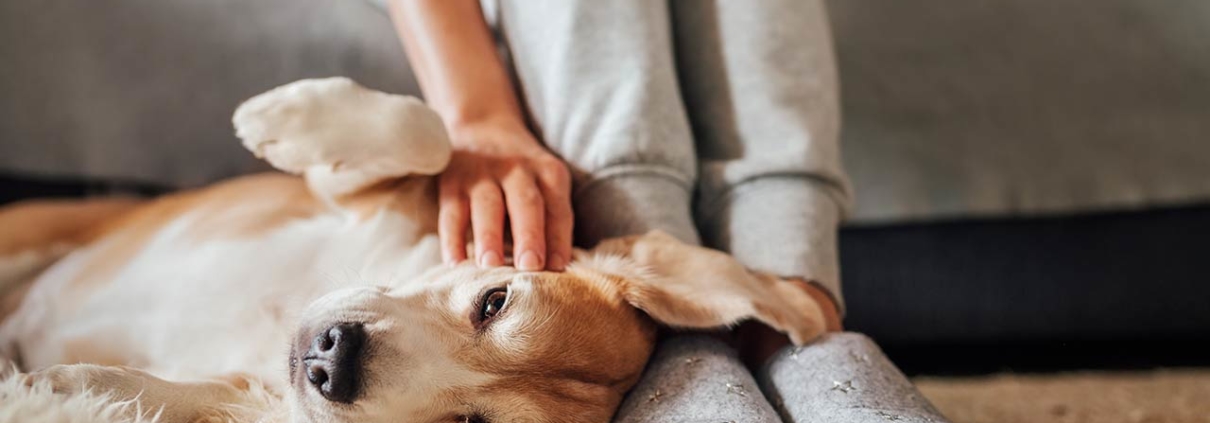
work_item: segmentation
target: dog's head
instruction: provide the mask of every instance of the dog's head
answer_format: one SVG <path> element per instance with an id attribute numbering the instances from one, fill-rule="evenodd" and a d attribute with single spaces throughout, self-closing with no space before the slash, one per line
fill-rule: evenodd
<path id="1" fill-rule="evenodd" d="M 611 240 L 580 256 L 565 273 L 521 272 L 511 268 L 481 269 L 471 265 L 437 268 L 403 287 L 350 289 L 330 293 L 310 306 L 292 349 L 290 400 L 295 421 L 380 422 L 456 422 L 461 421 L 608 422 L 626 392 L 636 383 L 654 346 L 657 322 L 676 327 L 705 328 L 725 326 L 752 317 L 790 335 L 795 344 L 808 341 L 822 332 L 822 315 L 816 303 L 799 288 L 775 278 L 753 274 L 725 254 L 681 244 L 666 235 L 655 233 L 644 236 Z"/>

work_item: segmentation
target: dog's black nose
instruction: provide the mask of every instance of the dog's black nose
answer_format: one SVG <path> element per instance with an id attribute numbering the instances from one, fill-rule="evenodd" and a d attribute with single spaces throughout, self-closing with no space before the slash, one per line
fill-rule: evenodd
<path id="1" fill-rule="evenodd" d="M 307 380 L 327 399 L 334 402 L 351 403 L 355 398 L 360 387 L 362 357 L 366 336 L 363 326 L 359 324 L 346 323 L 336 325 L 322 331 L 314 338 L 307 353 L 303 358 Z"/>

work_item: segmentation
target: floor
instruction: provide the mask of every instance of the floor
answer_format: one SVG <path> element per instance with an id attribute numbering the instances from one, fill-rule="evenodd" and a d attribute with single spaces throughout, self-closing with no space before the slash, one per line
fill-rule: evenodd
<path id="1" fill-rule="evenodd" d="M 1210 423 L 1210 368 L 1189 368 L 1140 371 L 1098 371 L 1051 374 L 999 374 L 987 376 L 936 377 L 924 376 L 914 379 L 921 391 L 934 402 L 936 406 L 956 423 Z"/>

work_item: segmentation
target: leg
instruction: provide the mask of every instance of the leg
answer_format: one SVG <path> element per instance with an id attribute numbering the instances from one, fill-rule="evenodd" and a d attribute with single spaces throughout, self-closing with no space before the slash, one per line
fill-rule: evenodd
<path id="1" fill-rule="evenodd" d="M 312 193 L 333 207 L 351 195 L 368 189 L 380 183 L 410 175 L 434 175 L 446 168 L 450 155 L 449 139 L 440 116 L 417 99 L 370 90 L 346 78 L 327 78 L 302 80 L 276 88 L 246 101 L 238 107 L 233 118 L 237 134 L 245 147 L 280 170 L 304 176 Z"/>
<path id="2" fill-rule="evenodd" d="M 588 247 L 603 239 L 660 229 L 686 242 L 697 244 L 698 239 L 689 208 L 697 171 L 692 138 L 681 100 L 674 64 L 668 6 L 662 1 L 636 0 L 603 1 L 589 0 L 501 0 L 496 7 L 485 7 L 490 20 L 497 23 L 511 55 L 519 85 L 539 138 L 570 165 L 576 177 L 573 198 L 578 242 Z"/>
<path id="3" fill-rule="evenodd" d="M 692 421 L 773 423 L 780 421 L 775 411 L 762 396 L 752 376 L 739 361 L 733 350 L 718 340 L 701 335 L 675 337 L 661 343 L 648 365 L 648 370 L 621 406 L 615 418 L 616 422 L 634 423 L 655 422 L 685 422 Z"/>
<path id="4" fill-rule="evenodd" d="M 836 254 L 836 232 L 844 206 L 848 203 L 848 187 L 840 165 L 838 142 L 839 113 L 837 81 L 826 14 L 820 0 L 711 1 L 672 2 L 676 32 L 678 68 L 696 139 L 700 168 L 700 194 L 695 210 L 705 244 L 731 253 L 749 267 L 787 277 L 798 277 L 820 283 L 836 296 L 840 293 Z"/>
<path id="5" fill-rule="evenodd" d="M 805 423 L 812 422 L 871 422 L 894 421 L 909 423 L 941 423 L 947 421 L 915 388 L 907 378 L 889 361 L 869 338 L 853 333 L 837 333 L 828 335 L 815 343 L 800 349 L 789 348 L 776 355 L 758 375 L 762 387 L 787 422 Z"/>
<path id="6" fill-rule="evenodd" d="M 186 383 L 167 381 L 133 368 L 79 364 L 53 366 L 25 376 L 25 383 L 33 393 L 50 392 L 69 396 L 92 395 L 104 396 L 108 403 L 115 404 L 134 400 L 136 407 L 120 407 L 128 418 L 149 417 L 160 413 L 158 421 L 165 423 L 211 421 L 259 421 L 277 405 L 260 387 L 244 377 L 233 376 L 224 380 Z"/>
<path id="7" fill-rule="evenodd" d="M 701 195 L 696 210 L 705 243 L 730 252 L 750 267 L 785 276 L 795 276 L 820 283 L 839 299 L 840 288 L 835 243 L 841 212 L 848 203 L 849 189 L 839 162 L 837 81 L 825 11 L 820 0 L 764 0 L 756 2 L 719 1 L 673 2 L 682 84 L 698 143 Z M 799 350 L 782 350 L 759 375 L 764 389 L 785 421 L 944 421 L 869 339 L 853 334 L 833 334 Z"/>

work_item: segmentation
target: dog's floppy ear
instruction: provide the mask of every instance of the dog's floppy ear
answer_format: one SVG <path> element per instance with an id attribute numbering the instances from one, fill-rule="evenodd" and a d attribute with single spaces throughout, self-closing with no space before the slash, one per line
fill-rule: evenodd
<path id="1" fill-rule="evenodd" d="M 592 250 L 593 255 L 624 256 L 641 267 L 624 275 L 619 275 L 620 293 L 625 300 L 661 323 L 674 327 L 695 328 L 712 328 L 732 325 L 747 319 L 754 318 L 789 336 L 794 344 L 801 345 L 818 337 L 825 329 L 825 320 L 819 304 L 798 284 L 769 275 L 750 271 L 729 255 L 718 251 L 686 244 L 662 232 L 653 231 L 645 235 L 606 240 Z"/>

